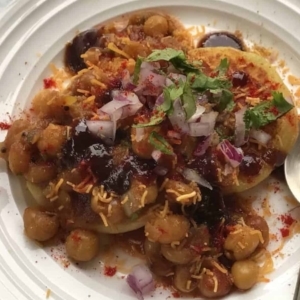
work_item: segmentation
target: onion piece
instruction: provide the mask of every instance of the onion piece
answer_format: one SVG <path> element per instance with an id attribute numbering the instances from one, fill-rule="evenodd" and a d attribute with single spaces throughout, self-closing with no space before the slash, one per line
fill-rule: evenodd
<path id="1" fill-rule="evenodd" d="M 218 112 L 212 111 L 208 113 L 202 115 L 199 123 L 189 123 L 190 132 L 190 136 L 196 137 L 201 136 L 207 136 L 213 133 L 216 121 L 217 115 L 218 117 Z"/>
<path id="2" fill-rule="evenodd" d="M 181 103 L 181 101 L 179 98 L 175 100 L 173 104 L 173 111 L 171 115 L 169 115 L 169 119 L 174 129 L 182 133 L 189 133 L 189 127 L 187 123 L 186 122 L 186 115 Z"/>
<path id="3" fill-rule="evenodd" d="M 151 271 L 144 265 L 140 264 L 133 267 L 131 273 L 127 276 L 126 280 L 128 284 L 131 288 L 136 294 L 139 300 L 143 300 L 144 299 L 143 295 L 149 293 L 155 289 L 155 287 L 153 277 Z"/>
<path id="4" fill-rule="evenodd" d="M 210 145 L 211 141 L 211 134 L 210 136 L 204 137 L 204 139 L 200 141 L 199 142 L 196 147 L 196 149 L 195 149 L 193 154 L 196 156 L 200 156 L 204 155 L 206 151 Z"/>
<path id="5" fill-rule="evenodd" d="M 135 138 L 136 142 L 139 142 L 143 140 L 144 134 L 144 128 L 142 127 L 136 127 L 135 130 L 136 130 L 136 134 Z"/>
<path id="6" fill-rule="evenodd" d="M 120 32 L 124 30 L 127 26 L 129 22 L 129 20 L 125 20 L 124 18 L 124 20 L 116 21 L 113 23 L 115 28 L 117 32 Z"/>
<path id="7" fill-rule="evenodd" d="M 112 95 L 113 99 L 98 110 L 98 112 L 100 111 L 110 115 L 111 119 L 112 119 L 113 114 L 117 114 L 119 117 L 115 119 L 123 119 L 129 116 L 131 116 L 135 114 L 143 105 L 139 100 L 137 95 L 134 93 L 130 91 L 126 91 L 114 90 L 113 92 L 112 90 Z"/>
<path id="8" fill-rule="evenodd" d="M 116 129 L 113 121 L 108 121 L 92 120 L 88 120 L 87 119 L 86 124 L 89 130 L 92 134 L 101 138 L 107 142 L 109 142 L 114 141 L 115 137 L 115 131 Z"/>
<path id="9" fill-rule="evenodd" d="M 168 130 L 167 135 L 167 137 L 175 139 L 181 139 L 181 137 L 180 133 L 177 132 L 173 130 Z"/>
<path id="10" fill-rule="evenodd" d="M 238 167 L 242 161 L 244 156 L 243 151 L 241 148 L 237 148 L 231 144 L 228 140 L 224 140 L 218 144 L 217 149 L 222 152 L 224 156 L 226 161 L 234 168 Z"/>
<path id="11" fill-rule="evenodd" d="M 198 173 L 194 170 L 193 169 L 185 168 L 183 171 L 182 175 L 188 180 L 191 181 L 198 183 L 198 184 L 211 190 L 213 189 L 213 188 L 209 182 L 205 179 Z"/>
<path id="12" fill-rule="evenodd" d="M 168 169 L 166 167 L 160 166 L 156 166 L 153 171 L 155 171 L 153 172 L 160 176 L 164 176 L 168 173 Z"/>
<path id="13" fill-rule="evenodd" d="M 136 92 L 140 92 L 144 95 L 148 95 L 155 96 L 159 95 L 162 91 L 162 89 L 166 84 L 166 77 L 163 75 L 154 72 L 155 70 L 154 66 L 148 63 L 143 62 L 141 66 L 141 68 L 139 76 L 139 81 L 138 86 L 133 90 Z"/>
<path id="14" fill-rule="evenodd" d="M 244 116 L 247 108 L 245 107 L 243 107 L 243 108 L 236 112 L 235 115 L 235 134 L 234 145 L 237 147 L 239 147 L 245 143 L 245 138 L 246 128 L 244 120 Z"/>
<path id="15" fill-rule="evenodd" d="M 186 82 L 187 77 L 185 75 L 176 73 L 169 73 L 168 76 L 171 80 L 176 81 L 174 82 L 181 80 L 182 82 Z"/>
<path id="16" fill-rule="evenodd" d="M 161 157 L 162 156 L 162 152 L 159 150 L 154 150 L 151 155 L 153 159 L 157 162 L 158 162 L 158 161 Z"/>
<path id="17" fill-rule="evenodd" d="M 254 138 L 256 140 L 261 144 L 265 146 L 266 146 L 269 141 L 270 141 L 271 137 L 271 135 L 262 130 L 251 130 L 250 133 L 250 137 Z"/>
<path id="18" fill-rule="evenodd" d="M 197 122 L 200 117 L 202 116 L 205 111 L 205 107 L 200 105 L 197 105 L 195 113 L 191 116 L 191 118 L 186 121 L 189 123 Z"/>

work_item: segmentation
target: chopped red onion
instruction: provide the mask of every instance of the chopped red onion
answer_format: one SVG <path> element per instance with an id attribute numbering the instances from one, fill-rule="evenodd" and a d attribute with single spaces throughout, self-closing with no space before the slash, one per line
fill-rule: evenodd
<path id="1" fill-rule="evenodd" d="M 140 127 L 137 127 L 136 130 L 136 138 L 135 136 L 136 142 L 139 142 L 143 140 L 144 134 L 144 128 Z"/>
<path id="2" fill-rule="evenodd" d="M 233 168 L 230 164 L 226 163 L 225 166 L 224 171 L 222 172 L 224 176 L 226 176 L 230 174 L 232 174 L 233 170 Z"/>
<path id="3" fill-rule="evenodd" d="M 168 169 L 166 167 L 162 166 L 156 166 L 153 171 L 158 175 L 160 176 L 164 176 L 168 173 Z"/>
<path id="4" fill-rule="evenodd" d="M 265 146 L 266 146 L 269 141 L 270 141 L 271 137 L 271 135 L 262 130 L 251 130 L 250 133 L 250 137 L 254 138 L 256 140 L 261 144 Z"/>
<path id="5" fill-rule="evenodd" d="M 244 120 L 244 116 L 247 108 L 245 107 L 243 107 L 243 108 L 236 112 L 235 115 L 235 134 L 234 145 L 237 147 L 239 147 L 245 143 L 245 138 L 246 128 Z"/>
<path id="6" fill-rule="evenodd" d="M 155 70 L 154 66 L 149 63 L 143 62 L 141 66 L 141 68 L 139 76 L 139 81 L 138 85 L 135 89 L 134 91 L 136 92 L 140 92 L 141 91 L 143 95 L 150 95 L 155 96 L 159 95 L 162 91 L 162 88 L 165 86 L 166 82 L 166 77 L 163 75 L 156 73 L 155 74 Z"/>
<path id="7" fill-rule="evenodd" d="M 133 91 L 136 87 L 136 85 L 134 85 L 130 76 L 130 74 L 128 70 L 124 70 L 122 74 L 122 78 L 121 83 L 122 83 L 122 87 L 124 90 Z"/>
<path id="8" fill-rule="evenodd" d="M 244 154 L 241 148 L 237 148 L 232 145 L 228 140 L 224 140 L 218 144 L 217 149 L 221 151 L 222 152 L 224 156 L 226 161 L 234 168 L 238 167 L 241 162 L 242 162 Z"/>
<path id="9" fill-rule="evenodd" d="M 127 277 L 126 280 L 128 284 L 131 288 L 136 294 L 139 300 L 143 300 L 145 294 L 149 293 L 155 289 L 155 286 L 152 274 L 150 270 L 149 270 L 147 266 L 141 264 L 135 266 Z"/>
<path id="10" fill-rule="evenodd" d="M 181 80 L 182 82 L 186 82 L 187 77 L 185 75 L 176 73 L 169 73 L 168 76 L 171 80 L 176 82 Z"/>
<path id="11" fill-rule="evenodd" d="M 211 190 L 213 189 L 213 188 L 209 182 L 205 179 L 198 173 L 194 170 L 193 169 L 185 168 L 182 173 L 182 174 L 187 180 L 195 182 L 202 186 L 207 188 Z"/>
<path id="12" fill-rule="evenodd" d="M 190 136 L 198 137 L 199 136 L 207 136 L 213 133 L 216 121 L 217 115 L 218 117 L 218 112 L 212 111 L 211 112 L 201 115 L 201 118 L 199 123 L 189 123 L 190 132 Z"/>
<path id="13" fill-rule="evenodd" d="M 180 99 L 176 99 L 173 104 L 173 111 L 171 115 L 169 115 L 169 119 L 174 129 L 182 133 L 188 133 L 189 131 L 189 127 L 187 123 L 186 122 L 186 115 L 184 110 L 183 109 Z"/>
<path id="14" fill-rule="evenodd" d="M 116 21 L 114 22 L 114 26 L 117 32 L 120 32 L 124 30 L 127 26 L 129 22 L 129 20 L 127 20 L 123 19 L 125 20 Z"/>
<path id="15" fill-rule="evenodd" d="M 177 139 L 181 139 L 181 137 L 180 133 L 177 132 L 173 130 L 169 130 L 167 133 L 167 137 Z"/>
<path id="16" fill-rule="evenodd" d="M 208 137 L 204 137 L 201 141 L 199 141 L 193 154 L 196 156 L 200 156 L 204 155 L 206 151 L 210 145 L 211 141 L 211 136 L 206 136 Z"/>
<path id="17" fill-rule="evenodd" d="M 161 94 L 157 97 L 154 107 L 160 106 L 164 101 L 164 99 L 163 94 Z"/>
<path id="18" fill-rule="evenodd" d="M 95 135 L 99 137 L 108 142 L 114 141 L 116 129 L 113 121 L 106 121 L 92 120 L 88 120 L 87 119 L 86 124 L 90 132 Z"/>
<path id="19" fill-rule="evenodd" d="M 161 157 L 162 156 L 162 152 L 159 150 L 154 150 L 151 155 L 153 159 L 157 162 Z"/>
<path id="20" fill-rule="evenodd" d="M 112 95 L 113 99 L 98 110 L 108 114 L 112 119 L 112 115 L 116 113 L 119 117 L 117 118 L 116 115 L 115 115 L 115 119 L 120 119 L 119 118 L 123 119 L 127 117 L 135 114 L 143 105 L 139 100 L 136 94 L 130 91 L 126 91 L 114 90 L 113 92 L 112 90 Z"/>
<path id="21" fill-rule="evenodd" d="M 189 123 L 197 122 L 200 117 L 202 116 L 205 111 L 205 107 L 200 105 L 197 105 L 196 110 L 194 114 L 191 118 L 186 121 Z"/>

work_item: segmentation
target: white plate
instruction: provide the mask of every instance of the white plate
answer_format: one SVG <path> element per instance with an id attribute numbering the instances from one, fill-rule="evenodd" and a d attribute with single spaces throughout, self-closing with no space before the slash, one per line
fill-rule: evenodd
<path id="1" fill-rule="evenodd" d="M 66 42 L 72 38 L 77 30 L 83 30 L 119 15 L 139 9 L 155 7 L 179 17 L 186 25 L 203 25 L 231 31 L 240 30 L 248 40 L 252 40 L 265 46 L 273 46 L 280 52 L 280 57 L 285 59 L 294 74 L 300 76 L 300 38 L 299 34 L 300 22 L 300 6 L 297 0 L 289 1 L 263 0 L 184 0 L 140 0 L 136 1 L 122 0 L 77 0 L 23 0 L 11 2 L 8 10 L 0 9 L 0 121 L 7 120 L 9 115 L 16 115 L 42 86 L 42 79 L 49 75 L 48 63 L 53 62 L 60 66 L 62 62 L 62 50 Z M 22 215 L 26 202 L 18 180 L 7 175 L 5 163 L 0 161 L 0 298 L 4 300 L 10 299 L 45 299 L 47 289 L 52 290 L 49 299 L 64 300 L 121 299 L 136 299 L 125 281 L 118 276 L 107 278 L 101 274 L 101 265 L 96 262 L 83 266 L 72 265 L 64 270 L 61 259 L 57 261 L 50 249 L 43 249 L 23 236 Z M 300 250 L 300 236 L 294 236 L 283 248 L 284 258 L 275 258 L 276 270 L 269 277 L 272 281 L 267 284 L 259 284 L 249 292 L 242 295 L 245 300 L 271 299 L 292 299 L 299 264 Z M 267 186 L 278 184 L 271 178 L 252 191 L 257 194 L 257 206 L 268 193 L 274 216 L 268 220 L 275 232 L 273 221 L 276 217 L 276 213 L 281 213 L 293 207 L 282 200 L 284 196 L 290 196 L 290 192 L 282 185 L 279 193 L 267 192 Z M 152 296 L 158 299 L 164 299 L 172 294 L 168 291 L 157 290 Z M 227 299 L 239 299 L 241 294 L 231 294 Z M 1 282 L 5 284 L 6 292 L 1 295 Z M 0 140 L 4 138 L 5 132 L 0 132 Z M 117 258 L 112 258 L 112 263 L 116 262 Z"/>

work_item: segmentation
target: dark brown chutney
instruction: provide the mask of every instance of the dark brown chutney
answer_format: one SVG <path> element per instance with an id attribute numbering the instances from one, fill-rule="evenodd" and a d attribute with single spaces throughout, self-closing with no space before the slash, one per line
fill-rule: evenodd
<path id="1" fill-rule="evenodd" d="M 215 32 L 209 33 L 202 37 L 198 44 L 198 48 L 204 47 L 202 48 L 215 47 L 230 47 L 243 51 L 245 51 L 245 47 L 244 42 L 235 35 L 231 33 L 223 31 L 219 31 L 221 32 Z"/>
<path id="2" fill-rule="evenodd" d="M 90 169 L 97 180 L 100 183 L 104 186 L 106 190 L 114 192 L 121 195 L 130 189 L 131 180 L 133 176 L 144 183 L 145 183 L 155 180 L 156 174 L 155 176 L 154 171 L 156 164 L 154 160 L 148 160 L 140 158 L 132 152 L 128 145 L 125 144 L 127 139 L 126 134 L 120 130 L 117 131 L 116 139 L 113 146 L 106 144 L 101 138 L 97 137 L 90 133 L 84 120 L 82 120 L 74 124 L 72 138 L 68 140 L 63 150 L 63 156 L 62 161 L 68 168 L 72 168 L 80 166 L 83 163 L 85 167 Z M 124 143 L 124 147 L 128 147 L 128 154 L 119 165 L 115 165 L 113 161 L 113 149 L 122 143 Z"/>

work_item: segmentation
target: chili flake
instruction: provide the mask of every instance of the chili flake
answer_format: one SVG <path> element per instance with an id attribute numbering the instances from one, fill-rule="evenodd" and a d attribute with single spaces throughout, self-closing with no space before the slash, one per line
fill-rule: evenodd
<path id="1" fill-rule="evenodd" d="M 105 266 L 104 271 L 104 275 L 111 277 L 115 275 L 117 270 L 117 268 L 115 267 Z"/>

